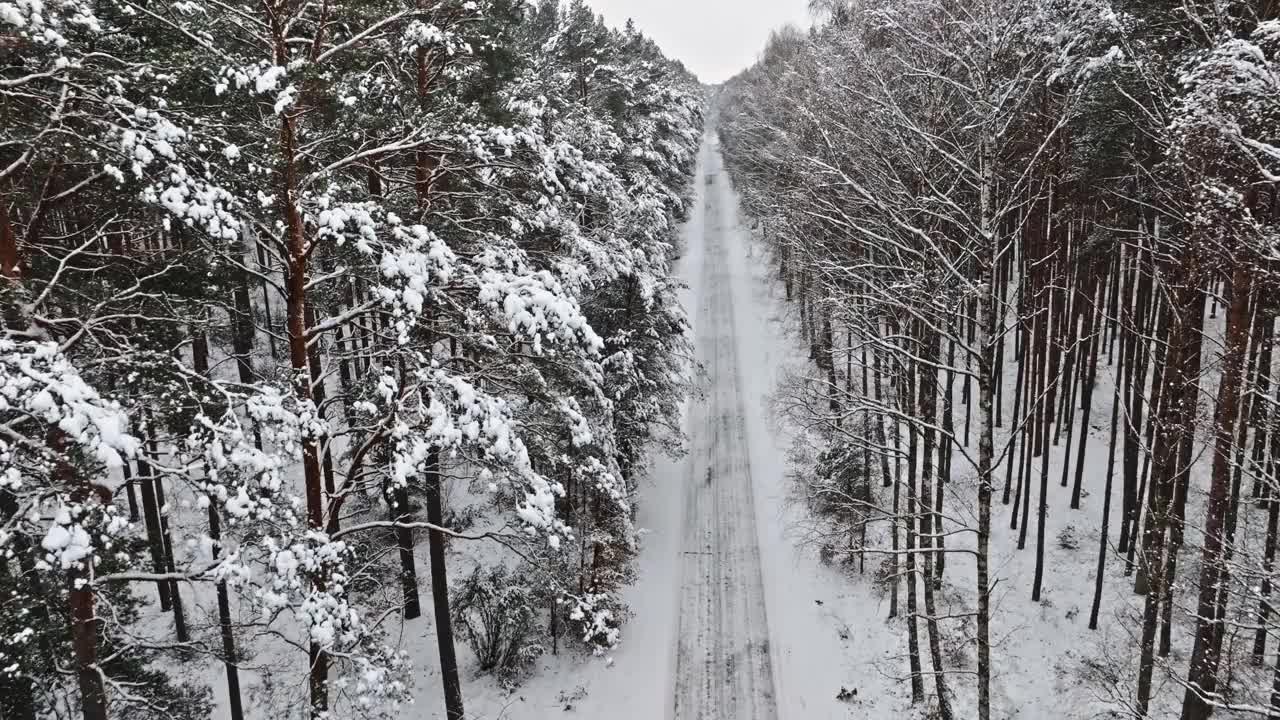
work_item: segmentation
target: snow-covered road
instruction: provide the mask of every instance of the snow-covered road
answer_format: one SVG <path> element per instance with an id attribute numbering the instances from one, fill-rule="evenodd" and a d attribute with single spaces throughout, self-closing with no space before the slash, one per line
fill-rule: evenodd
<path id="1" fill-rule="evenodd" d="M 706 374 L 703 399 L 691 406 L 688 421 L 690 450 L 685 481 L 685 511 L 680 560 L 680 595 L 673 688 L 675 720 L 773 720 L 778 716 L 757 527 L 739 350 L 745 336 L 738 328 L 749 319 L 738 316 L 743 303 L 736 298 L 729 252 L 743 253 L 736 219 L 737 207 L 711 134 L 702 148 L 696 215 L 687 238 L 689 260 L 697 269 L 694 315 L 696 357 Z"/>
<path id="2" fill-rule="evenodd" d="M 860 702 L 835 699 L 842 686 L 863 691 L 865 697 L 884 697 L 895 682 L 876 666 L 897 650 L 884 640 L 880 599 L 866 582 L 851 584 L 839 569 L 824 566 L 803 542 L 803 507 L 789 502 L 786 454 L 794 438 L 772 415 L 769 399 L 780 379 L 808 362 L 790 330 L 794 319 L 767 252 L 744 222 L 716 141 L 714 101 L 699 155 L 689 216 L 682 229 L 681 301 L 689 317 L 699 365 L 701 394 L 688 400 L 683 420 L 689 452 L 682 460 L 659 456 L 641 482 L 637 524 L 644 530 L 636 580 L 623 594 L 633 616 L 623 628 L 622 644 L 605 658 L 587 658 L 571 653 L 543 657 L 538 675 L 513 695 L 494 685 L 468 688 L 472 716 L 492 720 L 574 716 L 618 720 L 842 720 L 867 716 Z"/>

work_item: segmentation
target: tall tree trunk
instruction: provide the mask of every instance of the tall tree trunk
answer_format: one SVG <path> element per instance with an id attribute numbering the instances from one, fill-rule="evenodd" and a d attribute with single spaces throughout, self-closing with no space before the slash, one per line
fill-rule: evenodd
<path id="1" fill-rule="evenodd" d="M 228 702 L 231 720 L 243 720 L 243 710 L 237 663 L 238 659 L 226 580 L 218 580 L 215 585 L 224 668 L 227 679 Z M 236 286 L 236 313 L 233 317 L 233 344 L 237 357 L 237 366 L 240 382 L 247 385 L 252 382 L 252 374 L 247 361 L 248 350 L 244 347 L 245 339 L 242 335 L 242 323 L 249 318 L 239 312 L 239 289 L 244 288 L 244 301 L 248 302 L 247 283 Z M 193 332 L 192 354 L 194 370 L 202 376 L 209 377 L 209 349 L 207 336 L 202 329 Z M 221 552 L 221 521 L 216 497 L 210 496 L 207 510 L 212 556 L 216 561 Z M 255 429 L 255 444 L 261 449 Z"/>
<path id="2" fill-rule="evenodd" d="M 1161 403 L 1158 413 L 1152 456 L 1153 468 L 1147 499 L 1147 516 L 1142 543 L 1141 564 L 1149 588 L 1144 605 L 1135 709 L 1138 717 L 1146 717 L 1151 699 L 1156 633 L 1158 628 L 1160 603 L 1163 596 L 1166 540 L 1171 502 L 1176 481 L 1178 456 L 1183 436 L 1188 430 L 1190 409 L 1173 400 L 1191 378 L 1184 377 L 1187 353 L 1198 351 L 1202 319 L 1193 315 L 1193 309 L 1199 306 L 1196 296 L 1201 293 L 1195 268 L 1190 258 L 1180 262 L 1175 257 L 1170 270 L 1178 274 L 1170 284 L 1176 294 L 1169 312 L 1172 318 L 1170 340 L 1165 357 L 1162 394 L 1171 401 Z"/>
<path id="3" fill-rule="evenodd" d="M 1272 429 L 1267 421 L 1266 403 L 1258 403 L 1253 410 L 1253 424 L 1257 427 L 1251 456 L 1254 475 L 1252 498 L 1261 498 L 1264 486 L 1262 479 L 1265 475 L 1264 467 L 1267 463 L 1264 454 Z M 1272 340 L 1274 333 L 1274 313 L 1260 313 L 1260 329 L 1262 340 L 1262 348 L 1258 362 L 1257 376 L 1255 384 L 1258 397 L 1266 397 L 1269 393 L 1272 350 Z M 1272 413 L 1280 412 L 1280 407 L 1272 409 Z"/>
<path id="4" fill-rule="evenodd" d="M 223 655 L 223 660 L 227 682 L 228 701 L 231 720 L 243 720 L 244 716 L 238 669 L 238 655 L 236 649 L 233 624 L 231 615 L 227 585 L 225 580 L 219 580 L 216 585 L 219 624 Z M 208 513 L 214 560 L 218 557 L 221 547 L 221 526 L 216 504 L 211 498 Z"/>
<path id="5" fill-rule="evenodd" d="M 1077 454 L 1075 476 L 1072 484 L 1071 509 L 1079 509 L 1080 505 L 1086 447 L 1089 436 L 1093 391 L 1096 380 L 1099 351 L 1101 342 L 1098 326 L 1105 324 L 1100 311 L 1101 302 L 1100 291 L 1098 300 L 1099 312 L 1091 315 L 1091 319 L 1086 330 L 1087 341 L 1089 344 L 1088 375 L 1084 385 L 1080 440 Z M 1069 451 L 1071 434 L 1069 429 L 1067 447 Z M 1112 428 L 1118 419 L 1113 417 Z M 1109 502 L 1109 489 L 1107 500 Z"/>
<path id="6" fill-rule="evenodd" d="M 908 436 L 907 467 L 905 482 L 907 493 L 905 500 L 907 511 L 905 545 L 906 564 L 907 616 L 909 665 L 913 703 L 924 701 L 924 693 L 918 633 L 917 595 L 916 516 L 919 508 L 915 479 L 917 452 L 917 436 L 914 424 L 908 422 L 907 429 Z M 914 406 L 914 380 L 911 376 L 912 369 L 906 368 L 904 374 L 905 396 L 902 403 L 907 412 Z"/>
<path id="7" fill-rule="evenodd" d="M 442 532 L 433 529 L 428 531 L 428 538 L 435 623 L 447 720 L 463 720 L 465 714 L 454 645 L 445 554 L 445 538 Z M 442 477 L 440 471 L 438 450 L 432 450 L 427 460 L 425 476 L 428 523 L 439 528 L 443 525 Z"/>
<path id="8" fill-rule="evenodd" d="M 139 452 L 137 456 L 138 476 L 137 480 L 141 495 L 148 547 L 154 572 L 160 574 L 167 572 L 160 520 L 160 513 L 155 492 L 155 483 L 152 469 L 145 453 Z M 162 612 L 170 612 L 172 605 L 169 582 L 162 580 L 156 583 Z"/>
<path id="9" fill-rule="evenodd" d="M 1130 344 L 1126 374 L 1128 380 L 1126 405 L 1125 439 L 1122 463 L 1126 492 L 1125 517 L 1121 532 L 1121 549 L 1129 549 L 1131 558 L 1137 542 L 1138 525 L 1143 494 L 1138 491 L 1138 463 L 1142 444 L 1141 433 L 1143 421 L 1147 359 L 1146 343 L 1141 334 L 1147 328 L 1145 311 L 1150 293 L 1150 276 L 1143 258 L 1150 254 L 1139 248 L 1136 253 L 1130 284 L 1136 286 L 1132 311 L 1126 302 L 1124 313 L 1127 321 L 1123 327 Z M 1152 397 L 1158 395 L 1160 383 L 1154 380 Z M 1151 413 L 1153 420 L 1159 407 L 1153 402 Z M 1162 320 L 1167 331 L 1167 320 Z M 1162 313 L 1170 312 L 1167 306 Z M 1162 364 L 1157 360 L 1157 368 Z"/>
<path id="10" fill-rule="evenodd" d="M 1004 321 L 1002 307 L 996 298 L 996 283 L 991 282 L 991 276 L 996 270 L 996 258 L 983 258 L 980 266 L 979 287 L 987 287 L 985 295 L 978 298 L 977 321 L 975 344 L 977 350 L 979 410 L 978 416 L 978 528 L 976 540 L 977 604 L 977 639 L 978 720 L 990 720 L 990 599 L 989 550 L 992 498 L 994 491 L 994 430 L 993 403 L 999 375 L 993 364 L 993 334 L 1000 334 Z M 991 179 L 988 171 L 993 158 L 983 152 L 984 176 L 981 197 L 984 236 L 990 223 Z M 992 246 L 993 255 L 997 246 Z"/>
<path id="11" fill-rule="evenodd" d="M 295 129 L 296 119 L 291 111 L 282 114 L 280 138 L 283 167 L 280 203 L 286 220 L 288 263 L 286 285 L 287 333 L 291 368 L 294 376 L 295 392 L 300 402 L 312 402 L 313 396 L 307 341 L 307 279 L 308 249 L 297 197 L 297 167 Z M 303 469 L 308 525 L 315 531 L 325 530 L 325 509 L 319 438 L 307 433 L 303 439 Z M 310 662 L 309 685 L 312 718 L 319 717 L 328 711 L 328 679 L 329 657 L 319 643 L 312 640 L 309 649 Z M 314 582 L 318 589 L 322 589 L 323 581 L 317 577 Z M 279 62 L 285 64 L 285 56 L 281 48 Z M 277 41 L 282 49 L 284 41 L 282 34 Z"/>
<path id="12" fill-rule="evenodd" d="M 1088 628 L 1095 631 L 1098 626 L 1098 619 L 1105 576 L 1108 537 L 1117 442 L 1117 427 L 1119 423 L 1119 408 L 1121 404 L 1121 388 L 1123 384 L 1119 376 L 1114 384 L 1107 466 L 1104 486 L 1103 509 L 1100 527 L 1099 549 L 1095 580 L 1095 586 Z M 1123 363 L 1118 372 L 1124 372 Z"/>
<path id="13" fill-rule="evenodd" d="M 68 572 L 68 590 L 70 610 L 71 635 L 83 720 L 107 720 L 107 698 L 102 676 L 97 665 L 97 624 L 92 565 L 87 557 L 84 562 L 76 563 Z M 57 458 L 54 470 L 57 485 L 70 490 L 73 502 L 83 504 L 91 501 L 92 495 L 87 480 L 77 477 L 75 470 L 64 458 L 66 451 L 66 436 L 61 429 L 52 429 L 48 436 L 49 447 Z"/>
<path id="14" fill-rule="evenodd" d="M 921 327 L 923 359 L 921 365 L 919 387 L 919 416 L 922 422 L 922 446 L 920 472 L 920 501 L 916 508 L 919 519 L 921 553 L 923 560 L 923 589 L 926 617 L 926 629 L 941 720 L 952 720 L 949 693 L 946 686 L 946 675 L 942 658 L 935 595 L 934 554 L 931 550 L 934 538 L 940 533 L 932 507 L 932 485 L 935 465 L 934 460 L 937 412 L 937 381 L 938 369 L 936 365 L 940 350 L 938 333 L 932 329 Z"/>
<path id="15" fill-rule="evenodd" d="M 885 418 L 881 403 L 881 384 L 882 378 L 880 357 L 878 352 L 873 355 L 873 385 L 875 396 L 876 410 L 874 414 L 877 444 L 880 448 L 881 469 L 885 487 L 892 485 L 891 550 L 890 561 L 890 618 L 897 617 L 899 609 L 899 559 L 900 493 L 900 462 L 897 457 L 896 427 L 895 431 L 895 471 L 891 474 L 888 458 L 884 426 Z"/>
<path id="16" fill-rule="evenodd" d="M 1170 522 L 1168 542 L 1165 555 L 1166 568 L 1163 574 L 1164 582 L 1160 589 L 1163 594 L 1161 613 L 1159 651 L 1160 657 L 1167 657 L 1171 651 L 1171 633 L 1174 583 L 1177 578 L 1177 565 L 1184 538 L 1186 503 L 1189 487 L 1193 460 L 1195 411 L 1199 401 L 1199 380 L 1202 363 L 1201 355 L 1202 331 L 1196 334 L 1196 346 L 1184 354 L 1185 368 L 1182 375 L 1189 380 L 1183 385 L 1181 397 L 1178 401 L 1183 409 L 1187 428 L 1182 437 L 1178 453 L 1173 512 Z M 1198 292 L 1191 317 L 1196 318 L 1198 331 L 1202 328 L 1207 292 Z M 1247 342 L 1248 331 L 1247 298 L 1243 336 Z M 1227 443 L 1234 447 L 1234 437 Z M 1243 349 L 1240 368 L 1243 368 Z"/>
<path id="17" fill-rule="evenodd" d="M 1149 591 L 1148 569 L 1143 562 L 1134 563 L 1133 559 L 1139 544 L 1139 526 L 1144 522 L 1147 529 L 1157 520 L 1149 514 L 1151 494 L 1156 483 L 1144 467 L 1137 484 L 1137 502 L 1133 514 L 1130 542 L 1127 558 L 1126 574 L 1133 573 L 1136 567 L 1137 575 L 1134 582 L 1134 593 L 1145 594 Z M 1157 421 L 1172 395 L 1165 395 L 1175 391 L 1176 387 L 1172 385 L 1166 386 L 1165 377 L 1172 372 L 1170 362 L 1177 362 L 1176 356 L 1171 354 L 1170 341 L 1159 341 L 1154 357 L 1152 375 L 1152 389 L 1149 402 L 1149 420 L 1146 427 L 1147 447 L 1153 449 L 1158 425 Z M 1166 338 L 1175 330 L 1172 323 L 1173 313 L 1182 311 L 1171 309 L 1167 303 L 1162 303 L 1158 337 Z M 1147 452 L 1144 465 L 1149 465 L 1154 452 Z M 1143 396 L 1139 395 L 1134 402 L 1135 407 L 1143 402 Z M 1144 369 L 1140 367 L 1136 370 L 1141 373 Z M 1148 513 L 1143 515 L 1144 505 Z M 1171 448 L 1167 452 L 1177 452 Z M 1165 458 L 1171 462 L 1174 458 Z"/>
<path id="18" fill-rule="evenodd" d="M 1026 381 L 1028 363 L 1025 360 L 1025 343 L 1019 342 L 1015 352 L 1016 373 L 1014 399 L 1011 416 L 1013 423 L 1005 449 L 1006 459 L 1006 466 L 1004 487 L 1001 501 L 1003 505 L 1008 506 L 1011 501 L 1011 488 L 1014 475 L 1015 448 L 1023 419 L 1020 415 L 1022 408 L 1023 389 Z M 1013 526 L 1016 530 L 1016 521 Z M 1023 334 L 1019 331 L 1018 335 Z"/>
<path id="19" fill-rule="evenodd" d="M 387 499 L 389 511 L 389 518 L 393 523 L 402 524 L 395 528 L 400 564 L 400 576 L 403 604 L 403 618 L 414 619 L 421 615 L 421 611 L 412 528 L 402 525 L 413 521 L 409 511 L 409 496 L 407 486 L 400 485 L 389 489 Z"/>
<path id="20" fill-rule="evenodd" d="M 1224 620 L 1218 616 L 1217 592 L 1220 583 L 1228 582 L 1228 569 L 1223 561 L 1224 551 L 1223 535 L 1231 475 L 1230 463 L 1234 442 L 1249 324 L 1248 305 L 1251 293 L 1252 274 L 1243 263 L 1238 262 L 1232 277 L 1232 296 L 1227 322 L 1225 357 L 1219 389 L 1215 443 L 1209 494 L 1206 509 L 1199 598 L 1197 606 L 1196 629 L 1181 717 L 1185 720 L 1206 720 L 1212 709 L 1209 699 L 1216 692 L 1219 657 L 1214 648 L 1215 627 Z"/>
<path id="21" fill-rule="evenodd" d="M 1048 499 L 1049 475 L 1049 460 L 1051 451 L 1049 435 L 1052 416 L 1052 404 L 1046 403 L 1043 408 L 1043 414 L 1041 422 L 1042 447 L 1038 505 L 1037 511 L 1036 554 L 1034 569 L 1032 596 L 1033 602 L 1040 602 L 1043 581 Z M 1030 502 L 1030 492 L 1028 488 L 1027 502 Z"/>
<path id="22" fill-rule="evenodd" d="M 1262 578 L 1260 583 L 1257 622 L 1251 660 L 1254 665 L 1262 665 L 1264 658 L 1271 611 L 1271 594 L 1277 542 L 1277 527 L 1280 520 L 1280 499 L 1273 496 L 1266 500 L 1268 508 L 1268 520 L 1265 540 Z"/>
<path id="23" fill-rule="evenodd" d="M 176 567 L 168 518 L 168 514 L 165 510 L 167 504 L 164 494 L 164 487 L 158 472 L 153 478 L 160 525 L 164 567 L 166 572 L 172 574 L 176 572 Z M 175 637 L 180 642 L 186 642 L 190 640 L 185 614 L 185 610 L 177 582 L 171 579 L 167 582 L 171 603 L 171 608 L 175 623 Z M 149 432 L 143 452 L 149 452 L 152 457 L 153 468 L 159 466 L 159 452 L 153 430 Z"/>

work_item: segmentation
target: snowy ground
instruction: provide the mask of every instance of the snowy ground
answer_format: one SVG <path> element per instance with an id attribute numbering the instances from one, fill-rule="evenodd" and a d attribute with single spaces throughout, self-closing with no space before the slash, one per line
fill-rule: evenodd
<path id="1" fill-rule="evenodd" d="M 692 446 L 684 480 L 685 514 L 680 564 L 680 611 L 678 620 L 674 715 L 677 720 L 712 717 L 777 718 L 759 538 L 757 533 L 743 371 L 739 325 L 742 300 L 735 277 L 739 264 L 730 262 L 731 251 L 741 248 L 731 197 L 727 192 L 718 156 L 709 145 L 703 152 L 699 179 L 704 189 L 702 231 L 689 239 L 688 252 L 700 258 L 696 301 L 697 325 L 695 335 L 698 360 L 707 374 L 706 398 L 692 406 L 687 427 Z"/>

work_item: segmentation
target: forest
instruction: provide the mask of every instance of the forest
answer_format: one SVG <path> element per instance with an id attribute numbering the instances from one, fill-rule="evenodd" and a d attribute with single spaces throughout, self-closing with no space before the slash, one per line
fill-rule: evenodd
<path id="1" fill-rule="evenodd" d="M 545 654 L 605 652 L 626 636 L 628 612 L 617 593 L 633 576 L 637 475 L 651 452 L 680 452 L 679 408 L 691 387 L 686 319 L 671 266 L 701 131 L 705 89 L 630 23 L 614 30 L 579 0 L 260 0 L 0 0 L 0 640 L 0 718 L 177 718 L 468 717 L 460 674 L 485 673 L 510 688 Z M 406 641 L 429 618 L 435 637 L 425 649 Z M 424 673 L 409 652 L 424 650 L 434 670 Z"/>
<path id="2" fill-rule="evenodd" d="M 776 29 L 753 65 L 711 86 L 630 21 L 602 17 L 583 0 L 0 0 L 0 720 L 488 719 L 706 720 L 1280 718 L 1280 346 L 1280 0 L 808 0 L 811 25 Z"/>
<path id="3" fill-rule="evenodd" d="M 894 675 L 915 712 L 936 718 L 1280 717 L 1280 626 L 1273 600 L 1280 505 L 1280 393 L 1275 356 L 1280 247 L 1280 5 L 1272 0 L 813 0 L 820 19 L 811 30 L 778 30 L 758 63 L 729 82 L 722 92 L 719 131 L 726 163 L 756 237 L 768 248 L 807 362 L 778 386 L 773 408 L 798 427 L 791 489 L 809 516 L 803 536 L 830 563 L 888 596 L 885 605 L 866 605 L 892 653 L 882 672 Z"/>

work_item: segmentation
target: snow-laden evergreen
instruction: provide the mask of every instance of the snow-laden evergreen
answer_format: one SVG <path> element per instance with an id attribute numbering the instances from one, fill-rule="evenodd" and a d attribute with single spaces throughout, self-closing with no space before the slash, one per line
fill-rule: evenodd
<path id="1" fill-rule="evenodd" d="M 626 610 L 617 596 L 636 549 L 636 472 L 653 448 L 678 452 L 688 341 L 670 264 L 701 124 L 702 89 L 636 29 L 610 30 L 584 5 L 494 0 L 138 3 L 0 1 L 0 257 L 4 316 L 0 352 L 0 465 L 4 562 L 0 690 L 4 716 L 148 717 L 398 715 L 420 687 L 401 638 L 432 592 L 447 715 L 464 712 L 452 646 L 448 571 L 514 583 L 539 631 L 498 655 L 507 665 L 533 655 L 534 634 L 555 633 L 557 643 L 605 649 L 625 640 Z M 446 568 L 446 543 L 494 547 L 477 556 L 489 569 Z M 419 586 L 415 549 L 429 545 L 431 584 Z M 477 607 L 476 582 L 467 583 L 462 614 Z"/>

